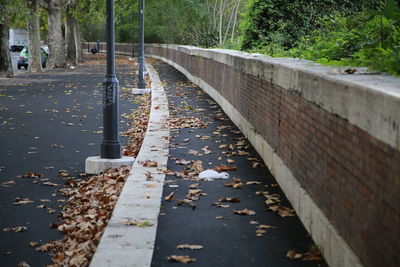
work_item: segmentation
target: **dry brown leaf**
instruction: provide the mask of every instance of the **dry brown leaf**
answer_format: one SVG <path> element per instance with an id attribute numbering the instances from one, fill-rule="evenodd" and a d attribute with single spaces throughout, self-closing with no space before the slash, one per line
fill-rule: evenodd
<path id="1" fill-rule="evenodd" d="M 242 215 L 256 215 L 256 212 L 247 208 L 246 208 L 242 210 L 233 210 L 234 215 L 235 214 Z"/>
<path id="2" fill-rule="evenodd" d="M 35 202 L 33 201 L 28 198 L 22 198 L 18 197 L 14 200 L 13 204 L 16 205 L 20 205 L 27 204 Z"/>
<path id="3" fill-rule="evenodd" d="M 231 166 L 222 165 L 215 167 L 214 170 L 220 172 L 228 171 L 232 171 L 237 170 L 237 167 L 235 166 Z"/>
<path id="4" fill-rule="evenodd" d="M 229 206 L 230 205 L 224 204 L 222 204 L 217 202 L 213 202 L 212 205 L 218 207 L 224 208 L 228 208 Z"/>
<path id="5" fill-rule="evenodd" d="M 194 183 L 196 184 L 192 184 L 188 187 L 191 189 L 197 189 L 197 187 L 201 184 L 198 183 Z"/>
<path id="6" fill-rule="evenodd" d="M 295 212 L 294 209 L 289 208 L 284 206 L 276 205 L 274 206 L 272 206 L 268 207 L 268 210 L 271 210 L 277 213 L 279 216 L 284 217 L 290 217 L 295 216 Z"/>
<path id="7" fill-rule="evenodd" d="M 15 184 L 15 181 L 13 180 L 8 180 L 10 181 L 3 182 L 2 185 L 8 185 Z"/>
<path id="8" fill-rule="evenodd" d="M 262 182 L 256 181 L 248 181 L 247 180 L 246 185 L 257 185 L 262 184 Z"/>
<path id="9" fill-rule="evenodd" d="M 179 206 L 184 205 L 189 206 L 193 209 L 197 208 L 196 207 L 196 205 L 191 202 L 193 201 L 186 199 L 181 200 L 177 199 L 176 201 Z"/>
<path id="10" fill-rule="evenodd" d="M 260 225 L 258 225 L 257 228 L 262 229 L 272 229 L 277 227 L 275 227 L 270 225 L 262 224 Z"/>
<path id="11" fill-rule="evenodd" d="M 10 231 L 17 232 L 22 232 L 27 231 L 27 227 L 23 226 L 19 226 L 15 227 L 11 227 L 5 228 L 2 230 L 5 232 L 12 232 Z"/>
<path id="12" fill-rule="evenodd" d="M 225 181 L 224 186 L 229 187 L 231 187 L 235 189 L 241 189 L 239 188 L 243 187 L 244 184 L 240 182 L 226 182 Z"/>
<path id="13" fill-rule="evenodd" d="M 259 229 L 257 230 L 256 231 L 256 236 L 260 236 L 258 237 L 262 236 L 267 233 L 267 231 L 263 229 Z"/>
<path id="14" fill-rule="evenodd" d="M 289 250 L 286 255 L 286 257 L 293 260 L 297 259 L 301 259 L 303 256 L 303 254 L 299 253 L 297 253 L 297 252 L 293 250 Z"/>
<path id="15" fill-rule="evenodd" d="M 178 255 L 172 255 L 168 257 L 169 260 L 178 262 L 186 264 L 187 263 L 193 262 L 197 260 L 194 258 L 190 258 L 189 256 L 185 255 L 180 256 Z"/>
<path id="16" fill-rule="evenodd" d="M 167 196 L 166 195 L 165 200 L 168 201 L 172 201 L 174 198 L 174 192 L 172 192 Z"/>
<path id="17" fill-rule="evenodd" d="M 307 253 L 304 253 L 303 258 L 302 260 L 307 261 L 319 261 L 323 259 L 319 250 L 317 246 L 313 245 L 313 247 L 312 245 Z"/>
<path id="18" fill-rule="evenodd" d="M 68 177 L 70 175 L 68 171 L 66 170 L 60 170 L 58 174 L 60 177 Z"/>
<path id="19" fill-rule="evenodd" d="M 179 244 L 181 245 L 177 245 L 177 249 L 183 249 L 198 250 L 202 249 L 204 247 L 201 245 L 197 245 L 183 244 Z"/>
<path id="20" fill-rule="evenodd" d="M 195 161 L 194 161 L 189 168 L 191 170 L 196 174 L 198 174 L 203 171 L 203 161 L 199 160 Z"/>
<path id="21" fill-rule="evenodd" d="M 217 200 L 220 202 L 231 202 L 236 203 L 240 202 L 240 198 L 230 198 L 222 197 Z"/>
<path id="22" fill-rule="evenodd" d="M 186 165 L 192 162 L 190 161 L 186 161 L 188 160 L 180 159 L 182 160 L 177 160 L 176 163 L 178 165 Z"/>
<path id="23" fill-rule="evenodd" d="M 231 159 L 227 159 L 227 162 L 230 164 L 234 163 L 235 161 Z"/>
<path id="24" fill-rule="evenodd" d="M 18 267 L 30 267 L 30 266 L 27 262 L 23 261 L 22 261 L 18 263 L 17 266 Z M 28 113 L 30 114 L 33 112 Z"/>
<path id="25" fill-rule="evenodd" d="M 38 245 L 38 242 L 29 242 L 29 246 L 32 247 L 34 247 Z"/>
<path id="26" fill-rule="evenodd" d="M 60 185 L 55 183 L 49 182 L 45 182 L 41 184 L 44 186 L 60 186 Z"/>

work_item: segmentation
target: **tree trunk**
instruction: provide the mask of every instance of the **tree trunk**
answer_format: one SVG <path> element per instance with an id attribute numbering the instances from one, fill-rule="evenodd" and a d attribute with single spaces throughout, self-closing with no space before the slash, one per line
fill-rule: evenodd
<path id="1" fill-rule="evenodd" d="M 0 18 L 0 77 L 8 78 L 12 78 L 13 76 L 13 72 L 11 60 L 8 45 L 9 47 L 9 19 L 7 15 L 3 16 L 5 17 Z M 0 3 L 0 10 L 1 14 L 8 14 L 7 9 L 6 3 L 2 3 L 1 5 Z"/>
<path id="2" fill-rule="evenodd" d="M 61 0 L 50 0 L 48 4 L 48 27 L 49 25 L 48 34 L 49 57 L 48 60 L 48 67 L 52 69 L 57 68 L 62 68 L 66 67 L 66 58 L 64 45 L 64 41 L 62 32 L 61 11 Z"/>
<path id="3" fill-rule="evenodd" d="M 74 31 L 75 35 L 75 39 L 76 55 L 76 59 L 78 63 L 83 62 L 84 62 L 83 52 L 82 47 L 81 37 L 80 26 L 78 21 L 75 21 L 75 27 Z"/>
<path id="4" fill-rule="evenodd" d="M 29 12 L 28 17 L 28 39 L 29 43 L 28 54 L 29 52 L 28 67 L 30 72 L 41 72 L 42 70 L 41 60 L 40 41 L 39 13 L 39 0 L 28 0 L 27 3 Z"/>
<path id="5" fill-rule="evenodd" d="M 66 33 L 67 53 L 67 61 L 68 65 L 72 66 L 77 65 L 76 57 L 77 57 L 76 53 L 75 32 L 75 19 L 73 16 L 72 11 L 74 7 L 72 2 L 67 8 L 66 25 Z"/>

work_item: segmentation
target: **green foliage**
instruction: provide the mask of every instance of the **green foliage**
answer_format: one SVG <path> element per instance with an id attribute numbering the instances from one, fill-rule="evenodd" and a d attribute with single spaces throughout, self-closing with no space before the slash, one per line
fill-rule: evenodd
<path id="1" fill-rule="evenodd" d="M 250 50 L 251 51 L 281 57 L 292 57 L 309 59 L 320 63 L 341 66 L 347 65 L 360 66 L 366 66 L 373 70 L 384 71 L 396 75 L 400 75 L 400 11 L 398 6 L 394 0 L 388 0 L 380 10 L 353 12 L 353 14 L 345 14 L 341 11 L 336 11 L 331 14 L 327 14 L 316 21 L 317 28 L 305 34 L 301 37 L 288 48 L 285 42 L 287 39 L 286 27 L 284 25 L 268 36 L 269 41 L 265 42 Z"/>
<path id="2" fill-rule="evenodd" d="M 244 34 L 243 38 L 242 49 L 250 49 L 266 45 L 278 39 L 284 48 L 290 48 L 303 36 L 311 31 L 321 26 L 316 22 L 320 18 L 337 11 L 345 15 L 350 14 L 365 7 L 377 6 L 381 0 L 310 0 L 306 1 L 302 0 L 250 0 L 248 6 L 248 10 L 242 25 Z"/>

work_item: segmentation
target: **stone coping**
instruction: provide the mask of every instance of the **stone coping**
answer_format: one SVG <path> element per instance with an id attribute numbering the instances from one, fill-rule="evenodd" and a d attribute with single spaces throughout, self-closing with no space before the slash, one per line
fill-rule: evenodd
<path id="1" fill-rule="evenodd" d="M 266 80 L 282 88 L 301 95 L 305 99 L 330 112 L 336 114 L 362 129 L 381 141 L 395 149 L 400 150 L 400 78 L 382 74 L 367 74 L 363 68 L 356 68 L 361 74 L 340 74 L 337 68 L 323 66 L 308 60 L 289 58 L 274 58 L 264 55 L 224 49 L 206 49 L 190 46 L 167 44 L 146 44 L 146 47 L 173 49 L 194 56 L 199 56 L 225 64 L 246 73 Z"/>

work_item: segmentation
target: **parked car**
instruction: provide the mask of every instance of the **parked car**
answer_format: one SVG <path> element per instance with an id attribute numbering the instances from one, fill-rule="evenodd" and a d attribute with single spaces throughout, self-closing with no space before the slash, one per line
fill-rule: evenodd
<path id="1" fill-rule="evenodd" d="M 20 69 L 23 67 L 26 69 L 28 68 L 29 52 L 29 51 L 28 47 L 24 47 L 21 52 L 17 64 L 17 68 Z M 46 46 L 42 46 L 41 49 L 41 63 L 43 68 L 47 67 L 46 66 L 47 61 L 48 57 L 48 49 Z"/>

